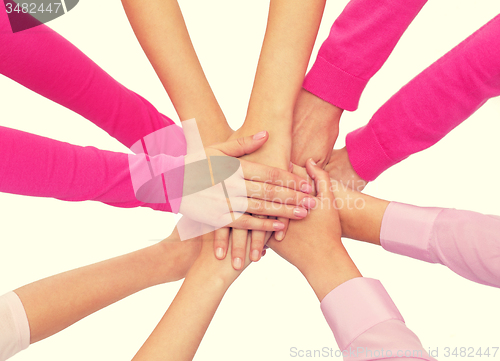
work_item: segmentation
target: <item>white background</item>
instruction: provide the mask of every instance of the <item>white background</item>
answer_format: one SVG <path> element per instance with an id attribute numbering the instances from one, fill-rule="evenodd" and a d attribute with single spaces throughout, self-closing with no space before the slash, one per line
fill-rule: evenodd
<path id="1" fill-rule="evenodd" d="M 120 209 L 93 202 L 74 203 L 4 194 L 0 194 L 0 294 L 41 278 L 139 249 L 169 235 L 177 217 L 148 209 Z M 200 360 L 289 360 L 291 346 L 301 349 L 336 348 L 335 341 L 320 311 L 318 302 L 305 280 L 295 268 L 271 252 L 260 262 L 251 266 L 228 291 L 195 357 Z M 425 348 L 438 349 L 442 360 L 445 347 L 500 347 L 500 293 L 498 289 L 475 284 L 456 275 L 442 266 L 428 264 L 389 253 L 378 247 L 346 240 L 345 244 L 363 274 L 381 280 L 404 316 L 408 325 L 420 338 Z M 452 207 L 499 215 L 500 194 L 497 190 L 498 170 L 500 101 L 491 101 L 437 145 L 388 170 L 366 189 L 367 193 L 386 199 L 424 206 Z M 266 23 L 268 0 L 240 0 L 194 1 L 182 0 L 181 4 L 194 44 L 207 75 L 232 127 L 240 127 L 244 117 Z M 347 133 L 366 123 L 377 108 L 405 83 L 499 12 L 500 2 L 492 0 L 441 0 L 429 2 L 405 34 L 388 61 L 365 89 L 358 112 L 343 114 L 337 147 L 341 147 Z M 91 316 L 57 335 L 32 346 L 12 360 L 130 360 L 164 313 L 182 283 L 178 282 L 143 291 Z M 119 1 L 84 0 L 68 14 L 48 24 L 72 42 L 120 82 L 150 100 L 159 110 L 175 119 L 174 110 L 134 36 Z M 90 145 L 113 151 L 127 151 L 124 147 L 88 121 L 3 77 L 0 81 L 0 124 L 79 145 Z M 346 0 L 328 1 L 313 59 L 334 20 L 346 4 Z"/>

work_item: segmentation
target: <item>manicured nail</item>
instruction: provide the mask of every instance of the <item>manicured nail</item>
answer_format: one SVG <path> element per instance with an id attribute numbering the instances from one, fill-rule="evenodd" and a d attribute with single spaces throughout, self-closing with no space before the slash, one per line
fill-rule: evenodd
<path id="1" fill-rule="evenodd" d="M 240 258 L 235 258 L 233 261 L 233 267 L 237 270 L 241 269 L 242 265 L 242 259 Z"/>
<path id="2" fill-rule="evenodd" d="M 285 225 L 283 223 L 279 222 L 273 222 L 273 226 L 274 230 L 281 230 L 285 228 Z"/>
<path id="3" fill-rule="evenodd" d="M 316 200 L 314 198 L 310 198 L 308 197 L 303 199 L 302 204 L 303 206 L 309 209 L 314 208 L 316 205 Z"/>
<path id="4" fill-rule="evenodd" d="M 252 253 L 251 257 L 252 261 L 256 262 L 257 261 L 259 260 L 259 251 L 257 250 L 253 250 Z"/>
<path id="5" fill-rule="evenodd" d="M 305 183 L 301 185 L 301 191 L 305 193 L 311 193 L 312 191 L 312 186 L 307 183 Z"/>
<path id="6" fill-rule="evenodd" d="M 278 241 L 282 241 L 284 237 L 284 232 L 282 231 L 280 231 L 275 234 L 275 239 Z"/>
<path id="7" fill-rule="evenodd" d="M 303 218 L 307 215 L 307 211 L 306 209 L 297 207 L 298 208 L 295 208 L 293 212 L 296 217 Z"/>
<path id="8" fill-rule="evenodd" d="M 266 255 L 266 250 L 263 250 L 262 253 L 262 257 Z"/>
<path id="9" fill-rule="evenodd" d="M 293 172 L 293 164 L 291 161 L 289 164 L 289 172 Z"/>
<path id="10" fill-rule="evenodd" d="M 266 131 L 262 131 L 258 133 L 253 136 L 254 141 L 255 140 L 259 140 L 265 138 L 266 134 Z"/>
<path id="11" fill-rule="evenodd" d="M 312 165 L 316 166 L 317 164 L 311 157 L 310 160 L 309 160 Z"/>
<path id="12" fill-rule="evenodd" d="M 218 259 L 222 259 L 224 254 L 224 253 L 223 249 L 219 247 L 219 248 L 216 249 L 216 256 Z"/>

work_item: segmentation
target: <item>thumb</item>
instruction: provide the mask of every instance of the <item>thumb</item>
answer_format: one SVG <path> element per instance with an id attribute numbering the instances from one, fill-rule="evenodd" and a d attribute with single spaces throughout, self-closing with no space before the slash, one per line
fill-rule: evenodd
<path id="1" fill-rule="evenodd" d="M 318 166 L 311 158 L 306 162 L 306 166 L 307 172 L 312 179 L 314 180 L 318 198 L 325 198 L 334 199 L 333 193 L 331 187 L 331 183 L 330 179 L 329 174 Z"/>
<path id="2" fill-rule="evenodd" d="M 213 148 L 217 149 L 223 152 L 226 156 L 238 157 L 255 152 L 258 149 L 269 139 L 269 135 L 266 131 L 262 131 L 252 136 L 248 136 L 229 141 L 215 145 Z"/>

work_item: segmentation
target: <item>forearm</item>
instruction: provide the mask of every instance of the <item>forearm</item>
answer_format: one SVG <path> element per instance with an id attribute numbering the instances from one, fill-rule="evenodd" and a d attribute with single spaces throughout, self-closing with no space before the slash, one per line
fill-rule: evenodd
<path id="1" fill-rule="evenodd" d="M 167 240 L 155 245 L 129 254 L 53 276 L 22 287 L 14 291 L 20 298 L 24 306 L 29 323 L 32 343 L 42 340 L 62 330 L 83 318 L 115 302 L 143 289 L 162 283 L 173 281 L 182 278 L 195 257 L 191 257 L 192 250 L 190 242 L 182 243 L 178 242 L 172 243 Z"/>
<path id="2" fill-rule="evenodd" d="M 269 131 L 271 139 L 278 137 L 290 137 L 293 111 L 296 100 L 302 84 L 321 19 L 325 1 L 271 0 L 268 22 L 264 41 L 257 69 L 255 81 L 250 100 L 245 128 L 250 132 L 264 129 Z"/>
<path id="3" fill-rule="evenodd" d="M 226 291 L 231 283 L 215 275 L 209 270 L 205 270 L 197 265 L 193 265 L 177 295 L 158 325 L 136 355 L 133 360 L 176 360 L 180 361 L 192 360 L 217 309 Z"/>
<path id="4" fill-rule="evenodd" d="M 196 118 L 200 128 L 200 132 L 212 136 L 224 135 L 223 140 L 227 139 L 231 133 L 230 129 L 202 69 L 191 41 L 179 6 L 176 0 L 156 0 L 145 3 L 131 0 L 122 0 L 124 8 L 134 31 L 142 47 L 160 79 L 172 102 L 181 120 Z"/>

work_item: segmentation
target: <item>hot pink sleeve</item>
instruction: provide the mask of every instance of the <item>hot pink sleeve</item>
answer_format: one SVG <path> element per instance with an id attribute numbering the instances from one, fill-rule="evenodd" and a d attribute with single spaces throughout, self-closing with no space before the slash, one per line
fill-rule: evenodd
<path id="1" fill-rule="evenodd" d="M 427 0 L 351 0 L 333 25 L 329 35 L 320 48 L 316 61 L 306 77 L 303 86 L 308 91 L 342 109 L 352 111 L 357 109 L 360 97 L 370 78 L 382 67 L 404 32 L 424 5 Z"/>
<path id="2" fill-rule="evenodd" d="M 425 208 L 393 202 L 387 208 L 383 218 L 380 237 L 381 245 L 388 251 L 432 263 L 439 263 L 446 266 L 459 275 L 475 282 L 495 287 L 500 287 L 500 217 L 480 214 L 475 212 L 452 209 L 434 208 Z"/>
<path id="3" fill-rule="evenodd" d="M 7 15 L 4 2 L 0 0 L 0 73 L 41 95 L 79 114 L 95 124 L 129 148 L 138 140 L 159 129 L 173 124 L 172 120 L 158 112 L 155 107 L 142 97 L 120 84 L 72 44 L 47 26 L 42 25 L 26 30 L 13 33 Z"/>
<path id="4" fill-rule="evenodd" d="M 334 335 L 343 357 L 344 361 L 355 360 L 359 361 L 376 360 L 434 360 L 423 348 L 417 336 L 407 328 L 402 317 L 394 303 L 379 280 L 360 277 L 352 279 L 342 284 L 330 292 L 321 302 L 321 309 Z"/>
<path id="5" fill-rule="evenodd" d="M 497 16 L 468 38 L 413 79 L 385 103 L 374 115 L 367 125 L 348 134 L 346 141 L 346 145 L 350 160 L 354 169 L 360 177 L 368 181 L 372 181 L 388 168 L 415 153 L 432 146 L 473 113 L 490 98 L 500 95 L 500 16 Z"/>
<path id="6" fill-rule="evenodd" d="M 126 208 L 144 206 L 167 212 L 178 212 L 180 203 L 171 204 L 170 199 L 179 199 L 182 195 L 182 188 L 184 173 L 184 157 L 159 154 L 150 157 L 143 154 L 130 154 L 111 152 L 97 149 L 93 147 L 82 147 L 8 128 L 0 127 L 0 192 L 39 197 L 49 197 L 69 201 L 80 201 L 91 200 Z M 147 177 L 142 179 L 142 185 L 156 176 L 161 178 L 164 173 L 171 175 L 168 179 L 163 179 L 161 191 L 164 195 L 162 202 L 147 203 L 138 200 L 135 190 L 132 175 L 140 175 L 144 168 L 148 169 Z M 154 174 L 150 174 L 148 165 L 154 165 Z M 169 195 L 169 191 L 176 192 L 173 196 Z"/>

